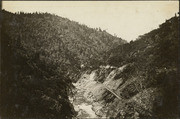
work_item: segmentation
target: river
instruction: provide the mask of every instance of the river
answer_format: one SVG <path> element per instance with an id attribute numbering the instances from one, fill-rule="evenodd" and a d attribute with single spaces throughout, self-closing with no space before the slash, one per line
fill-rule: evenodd
<path id="1" fill-rule="evenodd" d="M 94 81 L 94 77 L 95 73 L 91 73 L 90 75 L 85 75 L 82 77 L 81 78 L 78 82 L 73 84 L 76 88 L 76 92 L 73 97 L 74 98 L 70 98 L 71 101 L 74 107 L 75 111 L 79 112 L 78 113 L 77 118 L 96 118 L 98 117 L 92 109 L 92 102 L 87 99 L 84 94 L 85 94 L 86 88 L 83 87 L 83 85 L 87 84 L 89 82 Z"/>

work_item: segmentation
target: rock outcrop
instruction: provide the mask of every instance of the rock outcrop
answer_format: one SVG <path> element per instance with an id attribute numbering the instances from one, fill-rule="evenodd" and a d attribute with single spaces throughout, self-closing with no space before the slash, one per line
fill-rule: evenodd
<path id="1" fill-rule="evenodd" d="M 127 66 L 131 64 L 128 64 L 118 68 L 110 68 L 102 67 L 97 70 L 95 70 L 90 73 L 84 73 L 75 85 L 77 87 L 80 89 L 85 91 L 84 93 L 84 97 L 91 102 L 93 106 L 92 108 L 99 117 L 106 117 L 127 118 L 151 117 L 153 117 L 154 102 L 155 103 L 159 103 L 157 102 L 161 99 L 158 97 L 162 97 L 161 90 L 160 92 L 161 89 L 157 87 L 153 87 L 149 88 L 148 87 L 144 87 L 144 79 L 140 79 L 139 77 L 134 77 L 126 79 L 125 79 L 121 77 L 120 76 L 127 67 Z M 102 75 L 105 75 L 103 79 L 102 80 Z"/>

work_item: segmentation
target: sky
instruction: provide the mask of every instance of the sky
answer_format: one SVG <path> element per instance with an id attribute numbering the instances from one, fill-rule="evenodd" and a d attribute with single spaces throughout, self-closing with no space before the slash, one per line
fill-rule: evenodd
<path id="1" fill-rule="evenodd" d="M 109 33 L 117 36 L 128 41 L 135 40 L 140 35 L 147 33 L 156 28 L 167 19 L 171 18 L 176 15 L 174 14 L 179 12 L 179 2 L 177 1 L 120 1 L 2 1 L 2 8 L 6 10 L 14 13 L 19 11 L 28 12 L 44 12 L 53 13 L 62 17 L 68 18 L 68 19 L 79 22 L 80 24 L 84 24 L 92 28 L 99 28 L 99 26 L 102 30 L 106 30 Z"/>

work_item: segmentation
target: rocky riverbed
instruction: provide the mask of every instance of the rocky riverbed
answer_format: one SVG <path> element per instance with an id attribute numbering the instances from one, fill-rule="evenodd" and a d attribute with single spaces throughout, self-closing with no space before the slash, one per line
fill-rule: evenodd
<path id="1" fill-rule="evenodd" d="M 75 87 L 75 92 L 74 96 L 70 99 L 73 105 L 75 110 L 78 114 L 77 113 L 77 118 L 106 118 L 115 117 L 113 118 L 119 117 L 123 119 L 124 118 L 136 118 L 138 119 L 140 114 L 149 116 L 153 115 L 151 114 L 153 107 L 153 102 L 155 102 L 160 95 L 158 92 L 160 92 L 159 89 L 155 88 L 142 88 L 142 85 L 144 85 L 144 83 L 143 79 L 135 77 L 129 78 L 126 79 L 121 77 L 122 74 L 128 65 L 124 65 L 124 66 L 117 68 L 103 67 L 97 70 L 82 73 L 81 77 L 77 82 L 73 84 Z M 145 101 L 144 100 L 150 100 L 148 101 L 143 102 Z M 142 83 L 140 83 L 136 82 L 138 81 Z"/>
<path id="2" fill-rule="evenodd" d="M 76 88 L 75 91 L 75 95 L 72 97 L 70 99 L 74 106 L 76 112 L 77 111 L 78 113 L 77 118 L 95 118 L 99 117 L 95 114 L 95 112 L 92 107 L 93 107 L 92 102 L 85 94 L 86 94 L 86 90 L 85 85 L 89 83 L 94 82 L 94 77 L 95 73 L 90 74 L 92 75 L 87 75 L 85 74 L 80 78 L 78 82 L 73 84 Z"/>

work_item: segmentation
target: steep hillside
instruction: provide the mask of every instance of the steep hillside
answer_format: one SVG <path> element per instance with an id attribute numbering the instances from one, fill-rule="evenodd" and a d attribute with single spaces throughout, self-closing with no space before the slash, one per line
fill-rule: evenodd
<path id="1" fill-rule="evenodd" d="M 115 66 L 120 66 L 124 64 L 134 62 L 141 63 L 142 66 L 151 62 L 156 62 L 153 60 L 157 60 L 157 64 L 164 66 L 167 65 L 173 66 L 171 65 L 177 66 L 178 50 L 178 25 L 179 27 L 178 17 L 174 17 L 172 18 L 166 21 L 166 22 L 158 26 L 160 27 L 146 34 L 142 35 L 136 40 L 126 44 L 122 45 L 119 46 L 111 50 L 106 53 L 106 63 Z M 157 58 L 162 58 L 160 59 Z"/>
<path id="2" fill-rule="evenodd" d="M 115 37 L 100 29 L 93 29 L 88 27 L 58 16 L 46 13 L 32 13 L 34 14 L 19 13 L 13 14 L 6 11 L 2 11 L 1 52 L 1 101 L 0 109 L 1 117 L 22 119 L 25 118 L 52 118 L 67 119 L 75 117 L 111 117 L 123 119 L 154 118 L 152 119 L 178 118 L 178 78 L 177 74 L 178 54 L 178 32 L 179 18 L 175 16 L 159 26 L 159 28 L 139 37 L 137 40 L 126 43 L 122 39 Z M 71 83 L 79 77 L 81 78 L 75 83 Z M 87 112 L 83 111 L 88 108 Z M 70 102 L 70 95 L 72 98 Z"/>
<path id="3" fill-rule="evenodd" d="M 2 45 L 1 50 L 1 83 L 0 108 L 1 118 L 16 118 L 20 119 L 29 118 L 70 118 L 76 115 L 75 111 L 69 101 L 68 96 L 71 92 L 70 91 L 72 87 L 70 79 L 66 77 L 61 73 L 56 73 L 57 67 L 53 65 L 49 65 L 39 60 L 38 56 L 32 51 L 27 51 L 21 44 L 17 42 L 14 45 L 14 41 L 2 30 L 1 41 Z M 27 52 L 32 52 L 31 54 L 27 54 Z"/>
<path id="4" fill-rule="evenodd" d="M 179 34 L 178 30 L 179 26 L 179 17 L 175 16 L 168 20 L 164 23 L 158 26 L 159 28 L 139 37 L 136 41 L 133 41 L 127 44 L 120 46 L 115 49 L 111 50 L 108 57 L 107 64 L 113 65 L 118 67 L 126 64 L 130 64 L 128 69 L 123 75 L 121 74 L 117 76 L 119 78 L 123 76 L 126 79 L 136 78 L 135 82 L 136 81 L 140 83 L 144 88 L 140 88 L 142 91 L 137 91 L 135 96 L 138 100 L 138 95 L 142 97 L 147 95 L 141 95 L 143 91 L 150 89 L 150 88 L 159 89 L 162 96 L 159 96 L 159 101 L 155 102 L 154 103 L 152 112 L 154 117 L 161 118 L 175 118 L 178 114 L 178 97 L 177 99 L 178 93 L 178 77 L 177 72 L 178 60 Z M 142 78 L 145 81 L 141 81 Z"/>
<path id="5" fill-rule="evenodd" d="M 1 16 L 2 20 L 1 40 L 1 101 L 0 106 L 1 112 L 1 117 L 8 118 L 53 118 L 68 119 L 75 116 L 76 114 L 72 105 L 69 100 L 68 96 L 73 94 L 71 90 L 73 87 L 72 82 L 78 75 L 81 70 L 81 64 L 90 65 L 91 61 L 97 61 L 102 59 L 103 52 L 125 42 L 121 39 L 113 36 L 104 31 L 88 28 L 88 27 L 58 16 L 46 13 L 38 13 L 28 14 L 22 13 L 13 14 L 3 10 Z"/>
<path id="6" fill-rule="evenodd" d="M 125 41 L 119 38 L 115 37 L 100 29 L 96 29 L 88 28 L 87 26 L 78 24 L 77 22 L 71 21 L 65 18 L 59 17 L 59 16 L 46 13 L 38 13 L 28 14 L 20 12 L 21 13 L 14 14 L 3 11 L 3 25 L 7 28 L 5 32 L 13 39 L 21 42 L 24 47 L 28 50 L 30 49 L 35 51 L 35 52 L 39 53 L 40 60 L 44 61 L 48 63 L 52 62 L 57 65 L 65 67 L 68 67 L 68 70 L 78 70 L 75 68 L 80 68 L 81 63 L 82 64 L 87 66 L 94 61 L 101 61 L 103 53 L 108 50 L 121 44 L 125 43 Z"/>
<path id="7" fill-rule="evenodd" d="M 139 37 L 136 41 L 131 41 L 131 42 L 117 47 L 109 51 L 108 52 L 105 57 L 106 59 L 106 66 L 102 66 L 95 70 L 91 71 L 84 72 L 81 77 L 76 84 L 77 90 L 84 90 L 79 92 L 84 92 L 84 97 L 92 103 L 93 109 L 98 117 L 113 117 L 119 119 L 136 119 L 140 118 L 147 119 L 147 118 L 154 119 L 173 119 L 178 117 L 178 106 L 179 102 L 178 97 L 178 78 L 177 74 L 178 52 L 178 32 L 179 18 L 175 16 L 159 26 L 159 28 Z"/>

